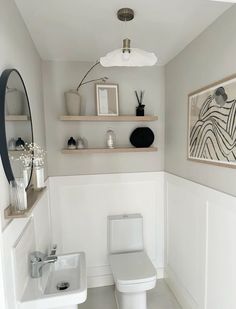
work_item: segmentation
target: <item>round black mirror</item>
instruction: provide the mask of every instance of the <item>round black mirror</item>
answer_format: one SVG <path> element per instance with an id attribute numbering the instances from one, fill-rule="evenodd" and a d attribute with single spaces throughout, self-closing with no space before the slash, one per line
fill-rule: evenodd
<path id="1" fill-rule="evenodd" d="M 27 167 L 24 163 L 23 157 L 25 145 L 33 143 L 33 130 L 31 113 L 29 100 L 24 82 L 19 72 L 15 69 L 7 69 L 2 74 L 0 78 L 0 151 L 3 167 L 7 178 L 9 182 L 19 178 L 25 178 L 25 174 L 27 171 L 27 176 L 25 185 L 27 190 L 30 183 L 32 175 L 32 162 Z"/>

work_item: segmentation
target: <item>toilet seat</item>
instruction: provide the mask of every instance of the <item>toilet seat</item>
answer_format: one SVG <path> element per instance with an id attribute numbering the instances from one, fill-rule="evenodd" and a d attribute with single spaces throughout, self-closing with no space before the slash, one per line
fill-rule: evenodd
<path id="1" fill-rule="evenodd" d="M 114 254 L 110 255 L 110 263 L 117 289 L 121 292 L 128 293 L 135 293 L 143 291 L 146 291 L 155 287 L 157 277 L 155 268 L 147 255 L 145 251 L 139 251 L 137 252 Z"/>

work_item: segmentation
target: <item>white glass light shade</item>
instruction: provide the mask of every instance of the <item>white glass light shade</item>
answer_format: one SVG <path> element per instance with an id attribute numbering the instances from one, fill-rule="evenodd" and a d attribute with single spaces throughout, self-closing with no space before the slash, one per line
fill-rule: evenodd
<path id="1" fill-rule="evenodd" d="M 134 67 L 151 66 L 155 65 L 157 61 L 157 56 L 153 53 L 147 52 L 143 50 L 136 48 L 131 48 L 130 51 L 129 55 L 127 58 L 124 54 L 122 49 L 118 49 L 108 53 L 105 57 L 101 57 L 100 60 L 101 65 L 105 67 L 122 66 Z"/>

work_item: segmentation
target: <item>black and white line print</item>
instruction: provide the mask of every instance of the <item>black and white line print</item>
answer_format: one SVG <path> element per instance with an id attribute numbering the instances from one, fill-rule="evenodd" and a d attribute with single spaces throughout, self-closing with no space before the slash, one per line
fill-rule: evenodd
<path id="1" fill-rule="evenodd" d="M 219 87 L 210 95 L 209 95 L 202 105 L 198 117 L 198 119 L 192 128 L 190 134 L 189 154 L 191 158 L 204 159 L 209 160 L 229 162 L 236 162 L 236 100 L 228 100 L 228 96 L 224 87 Z"/>

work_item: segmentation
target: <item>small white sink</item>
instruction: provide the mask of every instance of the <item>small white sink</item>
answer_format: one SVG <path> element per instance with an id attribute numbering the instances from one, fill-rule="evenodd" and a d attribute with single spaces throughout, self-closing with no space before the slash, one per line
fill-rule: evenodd
<path id="1" fill-rule="evenodd" d="M 43 277 L 38 279 L 30 279 L 19 305 L 20 309 L 33 309 L 66 308 L 77 308 L 77 304 L 85 302 L 87 295 L 86 263 L 85 258 L 85 253 L 79 252 L 80 253 L 75 253 L 63 255 L 59 255 L 57 261 L 49 267 L 45 266 L 43 270 Z"/>

